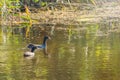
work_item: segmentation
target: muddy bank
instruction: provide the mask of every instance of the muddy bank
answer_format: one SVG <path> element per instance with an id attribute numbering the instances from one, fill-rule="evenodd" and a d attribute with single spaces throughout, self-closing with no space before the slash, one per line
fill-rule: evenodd
<path id="1" fill-rule="evenodd" d="M 34 23 L 45 24 L 63 24 L 67 25 L 65 24 L 72 25 L 79 25 L 83 23 L 89 24 L 94 23 L 104 23 L 108 22 L 106 23 L 113 22 L 119 22 L 120 20 L 120 7 L 118 3 L 107 3 L 101 6 L 94 6 L 91 4 L 81 5 L 76 7 L 74 6 L 73 5 L 72 9 L 69 9 L 65 8 L 62 10 L 51 10 L 43 11 L 39 9 L 38 10 L 38 11 L 34 13 L 33 11 L 30 15 L 32 20 L 36 20 L 32 22 Z M 25 15 L 24 13 L 23 15 Z"/>
<path id="2" fill-rule="evenodd" d="M 115 2 L 107 2 L 109 3 L 105 3 L 101 5 L 85 4 L 76 3 L 69 5 L 63 5 L 65 6 L 61 5 L 56 7 L 52 7 L 55 9 L 48 9 L 48 7 L 45 9 L 38 8 L 32 9 L 32 12 L 30 9 L 30 15 L 29 13 L 30 20 L 28 19 L 24 19 L 20 17 L 22 16 L 26 16 L 24 17 L 29 16 L 25 13 L 20 13 L 20 15 L 19 16 L 7 15 L 6 19 L 4 20 L 3 21 L 1 17 L 2 24 L 3 23 L 7 23 L 7 25 L 12 23 L 12 24 L 29 23 L 29 22 L 33 24 L 50 24 L 55 25 L 53 24 L 68 25 L 79 25 L 88 24 L 105 23 L 119 23 L 120 19 L 120 7 L 119 3 Z"/>

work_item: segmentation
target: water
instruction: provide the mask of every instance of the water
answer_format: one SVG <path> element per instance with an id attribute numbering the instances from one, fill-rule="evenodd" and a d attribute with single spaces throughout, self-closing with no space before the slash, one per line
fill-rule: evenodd
<path id="1" fill-rule="evenodd" d="M 60 27 L 58 26 L 53 28 L 53 27 L 46 26 L 48 27 L 41 26 L 43 27 L 38 27 L 38 25 L 34 25 L 31 30 L 28 34 L 28 38 L 26 38 L 25 33 L 26 28 L 21 26 L 19 29 L 18 26 L 9 28 L 5 26 L 6 30 L 7 31 L 2 32 L 1 28 L 0 31 L 0 80 L 119 80 L 120 73 L 120 62 L 119 64 L 120 56 L 120 42 L 119 44 L 120 38 L 120 33 L 118 32 L 110 32 L 109 35 L 96 35 L 97 29 L 98 31 L 97 25 L 92 25 L 95 26 L 93 30 L 92 26 L 84 29 L 79 29 L 79 25 L 76 29 L 74 25 L 72 29 L 70 28 L 64 28 L 70 26 L 66 26 Z M 32 58 L 24 58 L 23 55 L 24 52 L 29 51 L 26 47 L 28 43 L 33 43 L 38 44 L 42 43 L 43 36 L 45 35 L 48 34 L 51 36 L 51 40 L 48 41 L 48 47 L 47 51 L 49 54 L 49 56 L 45 56 L 42 50 L 38 50 L 35 52 L 35 56 Z"/>

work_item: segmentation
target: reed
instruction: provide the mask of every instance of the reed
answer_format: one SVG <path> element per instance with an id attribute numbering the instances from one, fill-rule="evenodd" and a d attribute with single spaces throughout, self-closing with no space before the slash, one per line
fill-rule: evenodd
<path id="1" fill-rule="evenodd" d="M 91 0 L 91 1 L 96 7 L 96 1 L 95 0 Z"/>
<path id="2" fill-rule="evenodd" d="M 27 5 L 25 5 L 25 11 L 27 15 L 28 20 L 29 18 L 29 23 L 32 24 L 32 20 L 30 16 L 30 11 Z"/>

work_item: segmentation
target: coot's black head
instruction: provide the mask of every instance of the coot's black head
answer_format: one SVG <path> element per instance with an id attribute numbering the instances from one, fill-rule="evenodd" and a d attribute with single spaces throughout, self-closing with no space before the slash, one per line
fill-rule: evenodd
<path id="1" fill-rule="evenodd" d="M 50 39 L 50 37 L 48 36 L 44 36 L 44 40 Z"/>

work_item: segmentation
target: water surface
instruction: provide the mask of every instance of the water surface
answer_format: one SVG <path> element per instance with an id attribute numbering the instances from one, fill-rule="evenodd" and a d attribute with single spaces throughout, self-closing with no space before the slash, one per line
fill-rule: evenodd
<path id="1" fill-rule="evenodd" d="M 96 37 L 96 33 L 97 27 L 93 29 L 89 27 L 84 30 L 75 29 L 75 31 L 70 28 L 61 27 L 57 26 L 57 28 L 51 27 L 39 27 L 35 24 L 29 32 L 27 37 L 26 39 L 25 31 L 26 33 L 26 28 L 22 27 L 18 28 L 18 26 L 10 28 L 6 26 L 2 27 L 0 30 L 0 80 L 119 80 L 120 72 L 120 68 L 119 70 L 120 64 L 119 62 L 120 58 L 120 42 L 119 44 L 120 38 L 120 33 L 118 32 L 110 32 L 109 35 L 97 35 Z M 43 36 L 47 34 L 51 35 L 51 40 L 48 41 L 48 48 L 47 50 L 49 54 L 48 56 L 45 56 L 42 50 L 37 50 L 35 51 L 35 55 L 34 57 L 30 59 L 26 58 L 23 57 L 23 53 L 29 50 L 25 47 L 30 43 L 41 44 L 42 42 Z M 70 26 L 65 26 L 68 27 Z"/>

